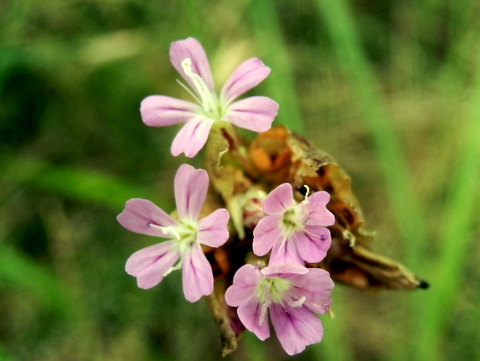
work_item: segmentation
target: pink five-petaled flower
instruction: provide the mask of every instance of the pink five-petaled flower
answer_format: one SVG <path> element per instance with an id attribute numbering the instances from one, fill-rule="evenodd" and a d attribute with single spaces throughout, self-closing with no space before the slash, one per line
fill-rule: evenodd
<path id="1" fill-rule="evenodd" d="M 132 199 L 127 201 L 125 209 L 117 218 L 120 224 L 125 228 L 133 232 L 170 239 L 169 240 L 140 250 L 131 255 L 127 261 L 125 269 L 127 273 L 137 278 L 138 287 L 148 289 L 160 283 L 167 274 L 176 269 L 182 268 L 183 291 L 186 299 L 193 303 L 205 295 L 213 293 L 213 275 L 211 266 L 202 251 L 200 243 L 211 247 L 218 247 L 224 244 L 229 236 L 227 225 L 230 216 L 226 209 L 218 209 L 206 217 L 197 221 L 201 209 L 206 197 L 209 181 L 206 171 L 196 169 L 189 165 L 184 164 L 179 167 L 174 180 L 174 189 L 179 221 L 173 218 L 150 201 L 142 199 Z"/>
<path id="2" fill-rule="evenodd" d="M 240 64 L 226 82 L 218 95 L 215 91 L 212 76 L 206 54 L 200 43 L 195 38 L 188 38 L 184 40 L 173 42 L 170 48 L 170 60 L 175 68 L 193 90 L 193 93 L 187 88 L 196 100 L 198 104 L 165 96 L 157 95 L 146 97 L 141 104 L 141 114 L 144 123 L 149 126 L 167 126 L 180 123 L 186 123 L 176 136 L 171 147 L 172 155 L 177 156 L 183 152 L 188 157 L 194 157 L 206 143 L 211 128 L 214 123 L 225 121 L 242 128 L 257 132 L 263 132 L 269 130 L 278 110 L 278 104 L 269 98 L 260 96 L 252 97 L 234 102 L 237 97 L 255 87 L 268 76 L 270 69 L 257 58 L 251 58 Z"/>
<path id="3" fill-rule="evenodd" d="M 264 200 L 263 206 L 266 216 L 260 220 L 254 230 L 253 251 L 258 256 L 263 256 L 271 250 L 269 265 L 280 264 L 296 264 L 303 265 L 304 261 L 312 263 L 319 262 L 324 258 L 331 244 L 330 232 L 325 226 L 333 225 L 335 221 L 334 216 L 326 207 L 331 195 L 324 191 L 318 191 L 310 196 L 306 196 L 304 201 L 297 204 L 293 198 L 292 186 L 287 182 L 276 187 Z"/>
<path id="4" fill-rule="evenodd" d="M 321 269 L 307 268 L 296 265 L 278 265 L 265 267 L 261 270 L 253 265 L 246 264 L 239 269 L 234 276 L 233 283 L 226 291 L 225 298 L 227 304 L 233 307 L 238 307 L 237 312 L 240 319 L 244 326 L 263 341 L 270 336 L 268 318 L 268 311 L 277 336 L 284 350 L 290 355 L 296 354 L 304 350 L 305 346 L 322 341 L 323 329 L 321 322 L 315 313 L 322 314 L 327 312 L 331 304 L 330 294 L 334 286 L 329 273 Z"/>

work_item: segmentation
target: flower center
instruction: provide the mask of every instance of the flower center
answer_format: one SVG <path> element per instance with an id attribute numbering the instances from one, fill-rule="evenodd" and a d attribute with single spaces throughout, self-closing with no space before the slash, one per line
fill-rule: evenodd
<path id="1" fill-rule="evenodd" d="M 171 240 L 174 248 L 179 249 L 178 250 L 182 256 L 178 260 L 175 264 L 166 271 L 163 275 L 165 277 L 173 271 L 178 270 L 182 268 L 183 260 L 183 255 L 191 249 L 194 245 L 196 241 L 196 237 L 198 232 L 196 222 L 188 220 L 182 220 L 178 225 L 172 226 L 160 226 L 149 222 L 149 226 L 161 229 L 164 234 L 172 236 Z"/>
<path id="2" fill-rule="evenodd" d="M 284 293 L 290 289 L 291 284 L 288 280 L 277 277 L 265 277 L 259 284 L 257 290 L 257 296 L 260 300 L 262 302 L 277 303 L 281 304 L 284 297 Z"/>
<path id="3" fill-rule="evenodd" d="M 192 68 L 192 62 L 190 58 L 186 58 L 182 61 L 181 65 L 184 72 L 191 80 L 197 93 L 200 98 L 192 94 L 201 106 L 202 110 L 202 114 L 211 119 L 218 121 L 222 120 L 226 112 L 226 105 L 218 99 L 217 95 L 209 89 L 209 88 L 202 77 L 194 72 Z"/>
<path id="4" fill-rule="evenodd" d="M 267 315 L 268 309 L 272 303 L 279 304 L 285 307 L 286 304 L 291 307 L 302 307 L 307 298 L 304 295 L 296 300 L 292 296 L 289 292 L 291 288 L 291 283 L 289 280 L 278 277 L 265 277 L 263 273 L 261 273 L 264 277 L 257 286 L 257 293 L 256 295 L 261 304 L 261 310 L 258 324 L 261 326 L 265 321 Z"/>
<path id="5" fill-rule="evenodd" d="M 161 229 L 164 233 L 172 236 L 171 240 L 174 241 L 175 245 L 182 254 L 189 250 L 193 245 L 196 241 L 197 231 L 198 233 L 197 227 L 195 222 L 191 222 L 187 220 L 182 220 L 178 225 L 174 226 L 170 226 L 164 227 L 156 225 L 150 224 L 150 227 L 156 227 Z"/>
<path id="6" fill-rule="evenodd" d="M 302 213 L 302 204 L 297 204 L 292 208 L 284 212 L 280 221 L 280 225 L 282 230 L 282 233 L 285 238 L 289 238 L 295 231 L 303 230 Z"/>

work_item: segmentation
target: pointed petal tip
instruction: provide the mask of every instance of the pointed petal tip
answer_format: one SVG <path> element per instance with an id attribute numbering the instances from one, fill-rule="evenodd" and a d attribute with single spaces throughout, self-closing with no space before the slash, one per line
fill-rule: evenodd
<path id="1" fill-rule="evenodd" d="M 172 64 L 177 71 L 190 86 L 195 90 L 195 86 L 191 79 L 185 74 L 181 64 L 186 58 L 190 58 L 192 63 L 192 71 L 202 77 L 209 89 L 213 91 L 214 89 L 214 84 L 207 56 L 201 44 L 197 39 L 190 37 L 185 39 L 173 42 L 170 47 L 170 60 Z"/>
<path id="2" fill-rule="evenodd" d="M 255 87 L 267 77 L 271 71 L 269 67 L 265 66 L 259 58 L 249 58 L 238 66 L 227 80 L 222 88 L 221 92 L 229 102 L 233 101 L 234 99 Z"/>

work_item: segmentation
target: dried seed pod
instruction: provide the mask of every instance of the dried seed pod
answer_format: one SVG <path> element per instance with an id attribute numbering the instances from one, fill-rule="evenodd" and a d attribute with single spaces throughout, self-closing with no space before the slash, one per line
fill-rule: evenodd
<path id="1" fill-rule="evenodd" d="M 307 189 L 312 193 L 323 190 L 330 194 L 331 199 L 327 207 L 335 216 L 335 224 L 329 227 L 332 237 L 332 244 L 325 259 L 317 264 L 308 264 L 309 267 L 319 267 L 329 271 L 333 280 L 364 290 L 375 289 L 405 289 L 426 288 L 428 285 L 399 263 L 377 254 L 368 247 L 376 235 L 365 228 L 361 206 L 351 188 L 351 179 L 341 167 L 326 153 L 318 149 L 305 139 L 292 133 L 284 127 L 279 126 L 260 134 L 251 142 L 240 137 L 233 128 L 228 126 L 211 132 L 206 154 L 206 167 L 216 194 L 216 199 L 221 198 L 230 213 L 234 229 L 227 244 L 207 255 L 216 272 L 215 291 L 209 298 L 209 303 L 212 313 L 219 324 L 224 342 L 224 354 L 231 352 L 236 346 L 236 339 L 244 329 L 233 309 L 226 305 L 223 297 L 225 290 L 232 282 L 233 275 L 239 267 L 246 263 L 252 263 L 251 243 L 253 238 L 252 231 L 262 214 L 258 205 L 269 192 L 279 185 L 286 182 L 290 183 L 295 191 L 295 198 L 299 202 L 304 199 Z"/>

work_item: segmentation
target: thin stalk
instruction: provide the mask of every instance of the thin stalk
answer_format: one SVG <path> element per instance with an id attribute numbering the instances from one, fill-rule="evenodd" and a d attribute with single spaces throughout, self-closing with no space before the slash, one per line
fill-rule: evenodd
<path id="1" fill-rule="evenodd" d="M 327 0 L 317 0 L 316 2 L 319 14 L 325 25 L 331 37 L 336 55 L 347 79 L 349 79 L 370 134 L 379 166 L 385 182 L 387 192 L 394 214 L 399 234 L 404 244 L 409 246 L 405 247 L 410 267 L 420 267 L 419 260 L 423 246 L 426 242 L 427 236 L 424 224 L 422 211 L 413 191 L 412 180 L 408 177 L 409 170 L 403 154 L 402 146 L 396 134 L 390 117 L 383 103 L 373 71 L 364 52 L 349 8 L 344 0 L 331 1 Z"/>
<path id="2" fill-rule="evenodd" d="M 279 113 L 274 124 L 282 124 L 292 131 L 302 134 L 304 133 L 304 124 L 301 116 L 290 58 L 287 48 L 284 42 L 276 13 L 275 4 L 273 0 L 265 0 L 252 3 L 250 14 L 254 28 L 255 36 L 260 47 L 266 51 L 262 58 L 267 66 L 272 68 L 272 73 L 264 85 L 268 87 L 267 92 L 274 100 L 280 104 Z"/>

